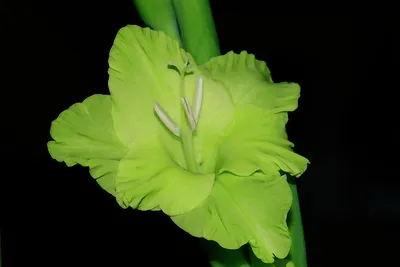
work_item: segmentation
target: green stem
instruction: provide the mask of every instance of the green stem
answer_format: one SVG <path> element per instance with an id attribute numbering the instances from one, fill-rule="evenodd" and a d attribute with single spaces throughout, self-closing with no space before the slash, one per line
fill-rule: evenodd
<path id="1" fill-rule="evenodd" d="M 206 62 L 210 59 L 219 55 L 220 55 L 218 40 L 210 5 L 208 0 L 172 0 L 173 6 L 177 20 L 184 48 L 193 56 L 197 64 L 202 64 Z"/>
<path id="2" fill-rule="evenodd" d="M 171 1 L 169 0 L 133 0 L 135 6 L 138 12 L 145 24 L 155 30 L 159 30 L 164 32 L 172 38 L 178 40 L 182 44 L 180 36 L 179 29 L 176 19 L 175 13 Z"/>
<path id="3" fill-rule="evenodd" d="M 303 228 L 298 195 L 297 188 L 295 182 L 293 183 L 289 183 L 292 193 L 293 197 L 292 206 L 288 218 L 288 225 L 290 234 L 292 239 L 292 243 L 291 250 L 289 254 L 289 259 L 294 263 L 295 267 L 307 267 L 306 251 Z"/>

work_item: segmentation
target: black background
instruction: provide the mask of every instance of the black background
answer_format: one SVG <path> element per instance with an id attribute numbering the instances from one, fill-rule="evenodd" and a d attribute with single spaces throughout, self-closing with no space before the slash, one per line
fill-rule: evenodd
<path id="1" fill-rule="evenodd" d="M 244 1 L 212 1 L 213 12 L 223 54 L 231 50 L 238 52 L 245 50 L 266 61 L 276 82 L 291 81 L 299 83 L 303 88 L 298 110 L 291 114 L 288 130 L 289 137 L 296 145 L 296 151 L 311 160 L 309 168 L 298 182 L 308 254 L 309 267 L 346 266 L 395 266 L 399 235 L 398 227 L 400 214 L 400 187 L 398 171 L 398 123 L 397 110 L 399 85 L 394 65 L 398 60 L 398 46 L 395 42 L 395 16 L 389 7 L 374 7 L 367 12 L 350 13 L 340 16 L 329 7 L 277 5 L 248 0 Z M 76 1 L 54 1 L 50 3 L 21 1 L 15 1 L 3 10 L 8 19 L 2 34 L 2 58 L 1 131 L 2 137 L 1 210 L 2 244 L 4 266 L 156 266 L 160 264 L 175 266 L 209 266 L 197 240 L 179 229 L 162 214 L 120 209 L 112 197 L 102 190 L 83 167 L 69 167 L 50 159 L 45 143 L 50 140 L 49 129 L 51 121 L 71 105 L 95 93 L 108 93 L 107 84 L 108 53 L 117 31 L 128 23 L 144 26 L 130 0 Z"/>

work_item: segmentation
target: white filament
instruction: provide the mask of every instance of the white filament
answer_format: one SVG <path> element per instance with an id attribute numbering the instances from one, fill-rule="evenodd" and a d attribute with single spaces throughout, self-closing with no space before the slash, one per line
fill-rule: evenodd
<path id="1" fill-rule="evenodd" d="M 195 119 L 193 115 L 192 109 L 188 100 L 187 97 L 185 97 L 181 98 L 181 99 L 184 106 L 185 113 L 189 123 L 192 131 L 194 132 L 196 129 L 196 123 Z"/>
<path id="2" fill-rule="evenodd" d="M 175 136 L 180 137 L 180 128 L 165 111 L 157 102 L 155 102 L 154 107 L 155 112 L 163 123 Z"/>
<path id="3" fill-rule="evenodd" d="M 203 80 L 201 76 L 197 77 L 195 92 L 194 91 L 193 107 L 194 117 L 196 124 L 198 123 L 201 109 L 203 94 Z"/>

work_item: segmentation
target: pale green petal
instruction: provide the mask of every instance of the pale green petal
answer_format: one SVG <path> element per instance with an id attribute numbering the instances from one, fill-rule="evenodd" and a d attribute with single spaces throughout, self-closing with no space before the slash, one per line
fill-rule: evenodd
<path id="1" fill-rule="evenodd" d="M 118 177 L 116 181 L 117 193 L 117 200 L 121 206 L 126 207 L 130 206 L 142 210 L 161 210 L 168 215 L 175 215 L 190 211 L 196 207 L 206 199 L 211 192 L 214 182 L 215 174 L 197 174 L 189 172 L 180 166 L 164 153 L 167 153 L 158 142 L 133 145 L 127 155 L 120 161 Z"/>
<path id="2" fill-rule="evenodd" d="M 172 217 L 173 221 L 181 228 L 194 236 L 216 241 L 224 248 L 231 249 L 236 249 L 249 242 L 256 256 L 266 262 L 274 262 L 274 256 L 285 259 L 290 249 L 291 241 L 286 223 L 286 217 L 291 205 L 292 197 L 290 189 L 285 176 L 268 176 L 257 173 L 250 177 L 240 177 L 227 173 L 218 176 L 211 194 L 206 201 L 197 208 L 187 213 Z"/>
<path id="3" fill-rule="evenodd" d="M 183 67 L 187 55 L 179 46 L 178 42 L 168 37 L 164 33 L 136 26 L 126 26 L 119 31 L 110 52 L 109 63 L 109 86 L 113 104 L 112 115 L 117 135 L 128 148 L 133 143 L 154 139 L 157 134 L 157 130 L 160 124 L 154 112 L 154 103 L 157 101 L 177 124 L 180 124 L 180 75 L 175 69 L 169 66 L 169 61 L 174 61 L 176 65 Z"/>
<path id="4" fill-rule="evenodd" d="M 48 149 L 53 159 L 55 159 L 60 162 L 65 162 L 69 167 L 77 164 L 90 167 L 91 174 L 103 188 L 110 193 L 115 195 L 115 179 L 118 168 L 118 162 L 127 154 L 127 149 L 121 142 L 115 134 L 113 124 L 111 117 L 111 100 L 109 96 L 103 95 L 93 95 L 84 100 L 83 102 L 72 105 L 69 109 L 61 113 L 57 119 L 52 122 L 50 133 L 54 141 L 48 142 Z"/>
<path id="5" fill-rule="evenodd" d="M 229 130 L 227 130 L 226 135 L 220 147 L 220 155 L 218 159 L 216 171 L 218 173 L 228 171 L 241 176 L 247 176 L 257 171 L 261 171 L 266 174 L 274 175 L 281 170 L 297 177 L 301 175 L 306 169 L 309 162 L 307 159 L 295 153 L 290 148 L 294 145 L 287 140 L 287 136 L 285 130 L 285 125 L 287 121 L 287 113 L 282 113 L 274 114 L 256 106 L 248 105 L 244 105 L 236 108 L 233 123 Z"/>
<path id="6" fill-rule="evenodd" d="M 213 78 L 221 83 L 229 90 L 235 105 L 252 104 L 274 112 L 287 111 L 294 111 L 297 107 L 297 102 L 300 95 L 300 87 L 294 83 L 273 83 L 269 70 L 264 62 L 255 59 L 254 55 L 248 53 L 244 51 L 239 54 L 230 52 L 225 55 L 213 58 L 208 62 L 200 67 L 203 71 L 208 71 Z"/>

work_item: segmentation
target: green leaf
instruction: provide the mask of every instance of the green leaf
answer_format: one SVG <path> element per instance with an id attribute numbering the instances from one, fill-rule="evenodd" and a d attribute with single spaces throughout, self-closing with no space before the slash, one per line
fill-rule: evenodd
<path id="1" fill-rule="evenodd" d="M 215 240 L 221 247 L 229 249 L 237 249 L 249 242 L 255 255 L 263 261 L 271 263 L 274 261 L 274 255 L 279 258 L 285 258 L 289 251 L 291 242 L 286 222 L 286 217 L 291 205 L 292 197 L 290 189 L 285 176 L 268 176 L 257 173 L 250 177 L 239 177 L 226 172 L 217 177 L 211 194 L 206 201 L 197 208 L 187 213 L 172 217 L 173 221 L 184 230 L 197 237 L 203 237 L 208 240 Z"/>
<path id="2" fill-rule="evenodd" d="M 263 61 L 256 60 L 254 55 L 248 53 L 244 51 L 239 54 L 230 52 L 225 55 L 216 57 L 200 67 L 204 70 L 210 73 L 213 78 L 223 84 L 229 91 L 235 105 L 239 105 L 250 104 L 255 105 L 275 113 L 283 111 L 292 111 L 296 109 L 299 96 L 300 96 L 300 87 L 294 83 L 273 83 L 269 70 Z"/>
<path id="3" fill-rule="evenodd" d="M 82 103 L 76 103 L 60 114 L 58 118 L 52 122 L 50 133 L 54 141 L 48 142 L 48 149 L 52 158 L 60 162 L 65 162 L 69 167 L 77 164 L 90 167 L 91 174 L 103 188 L 115 196 L 115 179 L 117 174 L 119 161 L 126 155 L 127 149 L 116 136 L 114 130 L 111 115 L 111 100 L 109 96 L 103 95 L 93 95 L 84 100 Z"/>
<path id="4" fill-rule="evenodd" d="M 261 171 L 266 174 L 275 175 L 281 170 L 295 176 L 299 176 L 307 169 L 308 160 L 292 151 L 293 144 L 287 140 L 285 125 L 287 121 L 287 113 L 279 113 L 275 114 L 258 107 L 251 105 L 243 105 L 236 108 L 233 122 L 230 128 L 226 131 L 226 135 L 221 144 L 219 150 L 219 156 L 216 168 L 217 173 L 228 171 L 241 176 L 247 176 L 257 171 Z"/>

